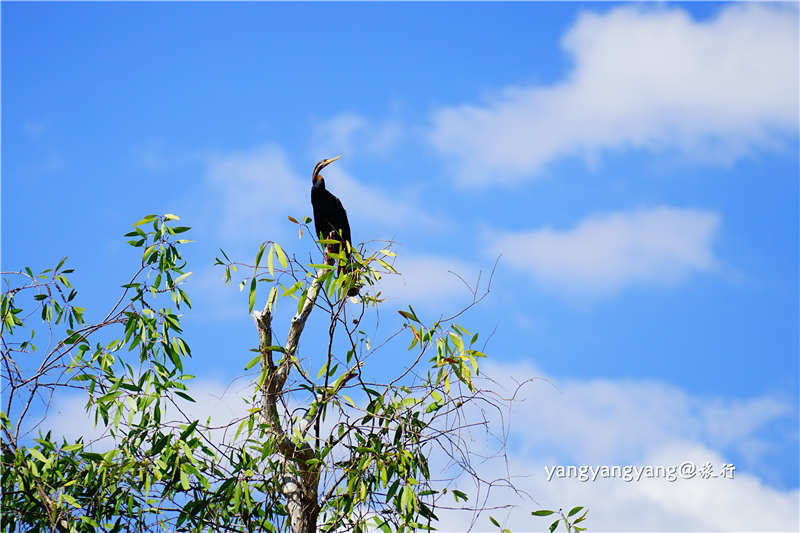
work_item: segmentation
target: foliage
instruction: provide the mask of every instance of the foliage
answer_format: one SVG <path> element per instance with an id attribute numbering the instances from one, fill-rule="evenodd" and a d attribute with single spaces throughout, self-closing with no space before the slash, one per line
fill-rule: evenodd
<path id="1" fill-rule="evenodd" d="M 213 455 L 213 451 L 199 441 L 192 426 L 182 428 L 162 423 L 162 413 L 175 396 L 188 398 L 184 381 L 191 378 L 183 373 L 183 360 L 191 354 L 180 334 L 179 316 L 170 307 L 158 307 L 166 295 L 177 310 L 191 303 L 179 283 L 188 277 L 178 247 L 189 241 L 176 237 L 190 228 L 172 226 L 176 215 L 150 216 L 136 223 L 129 244 L 143 249 L 141 263 L 104 319 L 88 324 L 84 318 L 84 309 L 75 305 L 77 291 L 71 287 L 63 258 L 56 267 L 36 274 L 30 269 L 4 273 L 6 287 L 2 296 L 2 340 L 4 404 L 2 414 L 2 530 L 116 531 L 145 529 L 158 521 L 164 502 L 190 490 L 189 475 L 196 477 L 195 454 Z M 74 442 L 54 441 L 50 433 L 31 438 L 47 415 L 51 400 L 59 391 L 82 388 L 87 394 L 87 408 L 96 422 L 106 429 L 111 449 L 102 453 L 81 438 Z M 34 316 L 40 316 L 48 331 L 38 337 L 31 325 Z M 29 414 L 39 405 L 41 420 L 29 422 Z M 42 351 L 36 346 L 40 338 L 49 345 Z"/>
<path id="2" fill-rule="evenodd" d="M 581 527 L 577 525 L 585 520 L 588 514 L 588 509 L 584 510 L 584 506 L 573 507 L 566 515 L 561 508 L 557 511 L 543 509 L 531 512 L 533 516 L 543 517 L 550 516 L 557 513 L 560 517 L 551 523 L 548 528 L 549 533 L 554 533 L 562 522 L 567 533 L 579 533 L 586 530 L 586 527 Z M 509 529 L 503 527 L 495 518 L 490 516 L 489 518 L 490 522 L 504 533 L 512 533 Z M 573 517 L 583 510 L 585 511 L 579 516 Z"/>
<path id="3" fill-rule="evenodd" d="M 404 371 L 384 383 L 363 377 L 361 368 L 387 345 L 382 341 L 373 348 L 361 322 L 368 309 L 381 305 L 381 294 L 364 295 L 354 304 L 345 297 L 352 284 L 376 285 L 383 276 L 397 274 L 391 263 L 394 254 L 390 246 L 367 254 L 361 249 L 332 256 L 340 264 L 305 264 L 286 255 L 279 244 L 270 242 L 261 245 L 253 264 L 234 263 L 225 253 L 216 262 L 224 268 L 226 281 L 231 279 L 231 271 L 252 270 L 239 286 L 246 289 L 251 310 L 258 286 L 266 284 L 266 306 L 254 315 L 263 339 L 258 355 L 248 365 L 262 364 L 257 383 L 261 388 L 252 399 L 255 407 L 245 422 L 252 439 L 255 427 L 262 454 L 282 454 L 291 460 L 273 466 L 276 486 L 289 470 L 299 484 L 310 479 L 320 531 L 348 530 L 364 532 L 369 524 L 383 531 L 402 531 L 431 528 L 437 518 L 435 511 L 442 498 L 467 500 L 463 492 L 433 485 L 428 459 L 433 447 L 470 454 L 457 433 L 465 424 L 458 416 L 470 402 L 496 401 L 474 387 L 473 378 L 478 373 L 478 359 L 485 356 L 477 347 L 478 337 L 457 324 L 452 316 L 425 324 L 412 307 L 398 311 L 404 323 L 387 337 L 392 339 L 408 331 L 410 359 Z M 297 300 L 293 327 L 310 307 L 325 315 L 329 328 L 321 347 L 324 357 L 307 360 L 297 356 L 291 327 L 285 345 L 273 345 L 270 327 L 279 295 Z M 293 369 L 295 380 L 275 386 L 274 378 Z M 289 219 L 303 227 L 311 221 Z M 319 243 L 324 246 L 334 242 L 323 238 Z M 276 388 L 286 397 L 276 400 Z M 292 445 L 280 444 L 287 435 Z M 282 356 L 274 361 L 274 351 Z"/>
<path id="4" fill-rule="evenodd" d="M 557 514 L 561 517 L 551 523 L 548 529 L 552 533 L 557 530 L 559 524 L 563 523 L 565 529 L 567 533 L 579 533 L 588 529 L 577 525 L 585 520 L 588 513 L 588 509 L 584 510 L 584 506 L 577 506 L 572 508 L 566 515 L 561 508 L 557 511 L 543 509 L 531 512 L 531 515 L 543 517 Z M 579 516 L 574 516 L 583 511 Z"/>
<path id="5" fill-rule="evenodd" d="M 6 273 L 2 301 L 2 339 L 4 402 L 2 414 L 2 515 L 0 527 L 3 531 L 154 531 L 164 529 L 234 531 L 365 531 L 368 526 L 387 532 L 433 528 L 438 508 L 456 506 L 468 497 L 453 484 L 460 473 L 473 473 L 464 429 L 487 426 L 486 420 L 467 420 L 464 413 L 472 403 L 500 409 L 502 401 L 474 385 L 481 357 L 477 336 L 455 322 L 459 314 L 425 323 L 411 307 L 400 311 L 404 324 L 378 342 L 371 341 L 362 324 L 363 317 L 382 303 L 380 291 L 350 303 L 345 296 L 352 284 L 375 286 L 383 276 L 395 274 L 390 245 L 378 251 L 353 250 L 347 268 L 311 261 L 305 264 L 273 241 L 262 244 L 252 265 L 219 258 L 227 282 L 241 269 L 250 273 L 240 285 L 248 290 L 248 308 L 254 310 L 258 286 L 266 291 L 265 309 L 253 313 L 261 342 L 246 369 L 259 364 L 249 411 L 228 424 L 233 430 L 223 435 L 209 422 L 187 418 L 182 408 L 192 401 L 187 385 L 192 377 L 183 371 L 192 352 L 182 334 L 180 313 L 192 305 L 181 284 L 189 275 L 180 253 L 188 226 L 174 226 L 177 215 L 150 215 L 136 223 L 127 243 L 142 251 L 140 263 L 104 319 L 87 323 L 63 260 L 54 268 L 35 274 L 29 269 Z M 98 440 L 58 440 L 39 430 L 54 397 L 77 389 L 86 394 L 86 410 L 98 426 Z M 409 361 L 402 372 L 383 381 L 361 373 L 366 364 L 407 334 Z M 327 335 L 320 341 L 322 357 L 298 349 L 299 337 L 312 310 L 328 323 Z M 286 343 L 272 341 L 272 321 L 280 302 L 295 300 Z M 451 458 L 454 474 L 434 481 L 428 460 L 433 454 Z M 48 331 L 38 335 L 32 327 L 39 316 Z M 341 265 L 349 260 L 342 253 L 335 258 Z"/>

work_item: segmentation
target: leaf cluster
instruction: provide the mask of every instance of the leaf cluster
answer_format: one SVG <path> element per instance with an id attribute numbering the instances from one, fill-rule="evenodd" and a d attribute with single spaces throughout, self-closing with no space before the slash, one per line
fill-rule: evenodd
<path id="1" fill-rule="evenodd" d="M 376 340 L 362 322 L 368 310 L 377 312 L 384 301 L 378 284 L 384 276 L 395 275 L 391 242 L 371 251 L 362 246 L 328 255 L 333 264 L 312 256 L 303 262 L 274 241 L 263 242 L 251 263 L 233 261 L 223 250 L 217 261 L 228 284 L 241 273 L 240 288 L 247 296 L 247 311 L 254 310 L 260 294 L 265 309 L 254 313 L 262 340 L 244 370 L 255 369 L 249 409 L 221 426 L 186 416 L 184 408 L 193 401 L 186 367 L 192 353 L 181 326 L 182 314 L 192 305 L 183 283 L 191 275 L 180 253 L 189 227 L 175 225 L 179 217 L 169 214 L 144 216 L 125 237 L 140 253 L 135 271 L 104 318 L 88 323 L 62 262 L 36 275 L 29 268 L 12 274 L 17 283 L 4 290 L 2 298 L 3 386 L 9 393 L 2 410 L 2 501 L 0 527 L 3 531 L 289 531 L 292 511 L 287 500 L 287 479 L 303 480 L 313 492 L 313 519 L 321 531 L 406 531 L 433 529 L 439 508 L 463 505 L 469 497 L 455 487 L 456 478 L 434 479 L 429 463 L 434 453 L 446 456 L 464 472 L 473 473 L 465 430 L 486 424 L 463 416 L 472 403 L 498 407 L 475 383 L 483 353 L 477 346 L 478 337 L 449 317 L 425 322 L 412 307 L 398 311 L 403 320 L 394 331 Z M 86 395 L 86 412 L 97 428 L 98 438 L 57 439 L 27 418 L 35 411 L 44 419 L 55 395 L 76 390 Z M 313 310 L 315 319 L 327 323 L 327 335 L 307 354 L 292 335 Z M 403 371 L 389 380 L 379 380 L 364 370 L 373 358 L 388 356 L 408 361 Z M 292 312 L 286 343 L 272 340 L 271 322 L 279 305 Z M 33 326 L 39 317 L 47 330 L 47 347 L 42 350 Z M 393 351 L 392 339 L 408 335 L 408 350 Z M 300 236 L 312 236 L 307 216 L 298 222 Z M 362 289 L 358 299 L 346 298 L 354 285 Z M 39 350 L 39 364 L 28 364 L 34 351 Z M 314 241 L 324 255 L 328 242 Z"/>

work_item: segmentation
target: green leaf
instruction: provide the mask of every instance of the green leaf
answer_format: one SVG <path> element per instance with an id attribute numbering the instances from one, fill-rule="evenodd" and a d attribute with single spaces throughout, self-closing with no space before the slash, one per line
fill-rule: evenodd
<path id="1" fill-rule="evenodd" d="M 103 461 L 103 457 L 101 454 L 93 452 L 84 452 L 82 455 L 84 459 L 89 460 L 95 462 L 99 462 Z"/>
<path id="2" fill-rule="evenodd" d="M 147 223 L 157 218 L 157 215 L 148 215 L 144 217 L 144 218 L 133 224 L 134 227 Z"/>
<path id="3" fill-rule="evenodd" d="M 266 243 L 262 243 L 257 254 L 255 264 L 255 268 L 257 269 L 258 268 L 264 252 L 266 247 Z"/>
<path id="4" fill-rule="evenodd" d="M 181 275 L 174 279 L 172 283 L 172 287 L 175 287 L 180 282 L 184 280 L 189 277 L 192 273 L 193 272 L 188 272 Z"/>
<path id="5" fill-rule="evenodd" d="M 147 259 L 157 247 L 157 244 L 153 244 L 149 246 L 148 246 L 143 253 L 142 258 L 143 264 Z"/>
<path id="6" fill-rule="evenodd" d="M 377 516 L 373 516 L 373 520 L 376 526 L 377 527 L 384 533 L 391 533 L 391 529 L 388 523 L 388 522 Z"/>
<path id="7" fill-rule="evenodd" d="M 194 420 L 181 434 L 180 436 L 180 440 L 185 441 L 188 436 L 190 436 L 197 426 L 199 421 L 198 420 Z"/>
<path id="8" fill-rule="evenodd" d="M 500 528 L 501 526 L 497 520 L 494 517 L 490 516 L 489 519 L 492 524 L 497 527 Z"/>
<path id="9" fill-rule="evenodd" d="M 165 214 L 164 216 L 165 220 L 180 220 L 180 219 L 177 215 L 171 214 Z"/>
<path id="10" fill-rule="evenodd" d="M 285 353 L 285 348 L 281 346 L 277 345 L 270 345 L 272 346 L 268 346 L 264 349 L 271 351 L 276 351 L 280 353 Z"/>
<path id="11" fill-rule="evenodd" d="M 551 510 L 538 510 L 531 513 L 531 514 L 535 516 L 546 516 L 551 515 L 555 512 Z"/>
<path id="12" fill-rule="evenodd" d="M 269 250 L 268 259 L 268 270 L 270 274 L 270 276 L 274 276 L 274 245 L 272 245 Z"/>
<path id="13" fill-rule="evenodd" d="M 275 246 L 275 250 L 278 256 L 278 259 L 281 265 L 284 269 L 288 268 L 288 264 L 286 255 L 283 250 L 277 242 L 273 245 Z"/>
<path id="14" fill-rule="evenodd" d="M 256 356 L 251 360 L 248 363 L 245 367 L 244 370 L 248 370 L 251 368 L 260 361 L 261 357 L 261 354 L 260 354 Z"/>
<path id="15" fill-rule="evenodd" d="M 284 288 L 284 290 L 282 296 L 292 296 L 303 284 L 303 280 L 298 280 L 298 281 L 291 286 L 292 287 Z"/>
<path id="16" fill-rule="evenodd" d="M 560 520 L 556 520 L 550 525 L 549 530 L 552 533 L 557 528 L 559 521 Z"/>
<path id="17" fill-rule="evenodd" d="M 410 313 L 406 311 L 402 310 L 398 310 L 398 313 L 405 318 L 409 320 L 416 321 L 415 316 Z"/>
<path id="18" fill-rule="evenodd" d="M 65 493 L 61 494 L 62 499 L 71 505 L 76 508 L 81 508 L 81 506 L 74 497 L 69 494 Z"/>
<path id="19" fill-rule="evenodd" d="M 328 362 L 326 361 L 322 366 L 317 376 L 317 379 L 320 379 L 327 371 L 328 366 Z"/>
<path id="20" fill-rule="evenodd" d="M 460 354 L 463 354 L 464 350 L 464 346 L 462 338 L 454 332 L 449 332 L 450 336 L 455 346 Z"/>
<path id="21" fill-rule="evenodd" d="M 273 312 L 274 310 L 273 308 L 277 298 L 278 289 L 277 285 L 271 288 L 268 296 L 267 303 L 269 312 Z"/>
<path id="22" fill-rule="evenodd" d="M 379 258 L 376 261 L 388 271 L 392 273 L 396 274 L 398 273 L 394 267 L 393 267 L 385 261 Z"/>
<path id="23" fill-rule="evenodd" d="M 30 454 L 30 455 L 39 460 L 43 462 L 46 462 L 46 458 L 38 449 L 34 448 L 31 448 L 27 450 Z"/>
<path id="24" fill-rule="evenodd" d="M 88 524 L 93 526 L 94 528 L 99 529 L 100 525 L 94 520 L 93 519 L 86 516 L 80 516 L 80 519 L 84 522 Z"/>
<path id="25" fill-rule="evenodd" d="M 414 498 L 413 490 L 411 485 L 405 485 L 402 492 L 401 499 L 401 510 L 407 510 L 411 506 Z"/>
<path id="26" fill-rule="evenodd" d="M 442 406 L 442 404 L 438 402 L 434 402 L 434 403 L 429 404 L 425 411 L 426 414 L 435 411 L 439 410 Z"/>
<path id="27" fill-rule="evenodd" d="M 396 479 L 391 485 L 388 490 L 386 496 L 386 501 L 388 502 L 392 497 L 395 493 L 397 489 L 399 486 L 399 479 Z"/>
<path id="28" fill-rule="evenodd" d="M 469 499 L 468 498 L 467 494 L 459 490 L 456 489 L 452 490 L 452 491 L 454 498 L 455 501 L 459 501 L 459 499 L 463 501 L 467 501 Z"/>
<path id="29" fill-rule="evenodd" d="M 583 508 L 583 506 L 578 506 L 573 508 L 572 508 L 567 515 L 569 517 L 570 517 L 576 514 L 582 510 Z"/>
<path id="30" fill-rule="evenodd" d="M 195 401 L 192 397 L 185 393 L 180 391 L 175 391 L 175 394 L 184 399 L 188 401 L 195 402 Z"/>
<path id="31" fill-rule="evenodd" d="M 257 278 L 253 277 L 250 284 L 249 297 L 249 308 L 248 313 L 252 312 L 254 307 L 256 291 L 256 279 Z"/>
<path id="32" fill-rule="evenodd" d="M 325 264 L 311 264 L 307 266 L 309 266 L 317 270 L 323 269 L 324 270 L 331 270 L 337 267 L 334 267 L 336 266 Z"/>

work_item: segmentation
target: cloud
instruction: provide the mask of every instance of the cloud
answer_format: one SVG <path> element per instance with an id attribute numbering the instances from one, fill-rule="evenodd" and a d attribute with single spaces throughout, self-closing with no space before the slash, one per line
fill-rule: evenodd
<path id="1" fill-rule="evenodd" d="M 400 275 L 385 275 L 377 287 L 388 302 L 403 306 L 409 305 L 436 305 L 439 311 L 443 310 L 441 306 L 443 301 L 462 301 L 466 303 L 472 300 L 472 293 L 464 282 L 474 287 L 479 273 L 478 267 L 453 258 L 434 255 L 406 255 L 401 252 L 394 264 Z"/>
<path id="2" fill-rule="evenodd" d="M 251 228 L 260 228 L 260 234 L 275 239 L 288 236 L 288 229 L 297 230 L 294 226 L 285 222 L 288 214 L 297 218 L 303 214 L 311 214 L 310 194 L 311 180 L 303 176 L 292 166 L 286 153 L 280 145 L 268 143 L 251 150 L 241 150 L 207 157 L 207 182 L 221 209 L 218 226 L 224 236 L 230 239 L 251 234 Z M 376 187 L 357 179 L 345 170 L 346 162 L 338 162 L 328 167 L 324 171 L 327 187 L 341 199 L 348 212 L 354 239 L 358 242 L 360 238 L 380 238 L 373 229 L 376 224 L 383 229 L 387 237 L 410 224 L 435 225 L 439 222 L 416 206 L 416 200 L 401 190 L 393 191 L 391 195 Z M 363 232 L 368 226 L 371 230 L 368 235 Z"/>
<path id="3" fill-rule="evenodd" d="M 285 227 L 286 216 L 310 212 L 310 178 L 306 183 L 292 167 L 283 149 L 277 145 L 268 143 L 251 150 L 241 150 L 209 157 L 207 161 L 207 179 L 212 191 L 219 199 L 222 209 L 220 230 L 227 238 L 250 232 L 255 227 L 260 228 L 263 236 L 279 234 Z"/>
<path id="4" fill-rule="evenodd" d="M 483 512 L 475 521 L 475 531 L 490 531 L 488 515 L 493 515 L 504 526 L 517 533 L 545 530 L 553 518 L 531 517 L 530 512 L 541 508 L 556 509 L 581 505 L 589 509 L 586 525 L 591 531 L 796 531 L 798 527 L 797 501 L 800 496 L 799 490 L 781 490 L 768 486 L 753 474 L 734 472 L 734 479 L 682 479 L 672 482 L 662 479 L 642 479 L 638 481 L 598 478 L 595 482 L 555 478 L 548 483 L 545 467 L 553 468 L 553 463 L 513 454 L 509 460 L 509 469 L 516 473 L 530 473 L 530 478 L 517 478 L 517 486 L 532 495 L 532 499 L 508 511 Z M 648 465 L 673 466 L 688 460 L 700 466 L 710 461 L 716 470 L 728 460 L 714 451 L 703 446 L 674 444 L 656 449 L 633 466 L 641 467 Z M 449 512 L 441 515 L 440 531 L 465 531 L 472 518 L 466 514 Z M 521 501 L 519 497 L 509 491 L 498 491 L 486 501 L 489 506 Z"/>
<path id="5" fill-rule="evenodd" d="M 538 531 L 550 523 L 530 516 L 530 510 L 584 505 L 590 508 L 588 526 L 594 531 L 797 531 L 799 490 L 782 490 L 766 484 L 757 473 L 766 466 L 759 456 L 747 465 L 735 464 L 734 479 L 647 479 L 628 481 L 600 476 L 595 481 L 554 477 L 549 481 L 545 466 L 568 465 L 673 466 L 689 460 L 699 466 L 709 461 L 717 473 L 723 464 L 731 464 L 730 452 L 740 452 L 747 442 L 764 442 L 770 445 L 797 447 L 797 436 L 766 431 L 772 423 L 790 418 L 797 408 L 772 394 L 737 399 L 696 395 L 666 383 L 629 380 L 595 379 L 549 379 L 537 368 L 526 362 L 503 364 L 484 362 L 480 373 L 492 382 L 480 382 L 502 395 L 511 396 L 519 384 L 525 382 L 506 420 L 510 428 L 507 458 L 482 461 L 477 470 L 484 479 L 502 479 L 510 472 L 519 494 L 499 487 L 489 492 L 486 506 L 516 505 L 511 509 L 495 509 L 476 518 L 470 513 L 438 510 L 440 531 L 465 531 L 475 518 L 476 532 L 494 530 L 487 519 L 490 513 L 515 532 Z M 189 392 L 197 403 L 181 402 L 189 419 L 212 420 L 212 426 L 225 425 L 244 415 L 248 406 L 242 398 L 249 395 L 253 383 L 245 378 L 225 385 L 211 378 L 192 381 Z M 72 438 L 96 433 L 83 409 L 84 397 L 72 395 L 58 402 L 48 421 L 54 434 Z M 490 457 L 492 446 L 478 430 L 463 436 L 474 454 Z M 497 414 L 490 410 L 464 413 L 466 421 L 487 418 L 495 429 L 501 424 Z M 433 478 L 441 474 L 444 463 L 435 448 L 429 458 Z M 216 442 L 229 442 L 233 435 L 221 429 L 206 434 Z M 470 505 L 479 502 L 469 482 L 458 487 L 471 495 Z M 172 408 L 164 418 L 183 420 Z"/>
<path id="6" fill-rule="evenodd" d="M 358 225 L 365 229 L 375 222 L 390 232 L 400 230 L 411 224 L 432 227 L 440 226 L 442 222 L 419 207 L 419 201 L 412 195 L 400 189 L 393 191 L 391 195 L 378 188 L 367 185 L 351 176 L 343 165 L 336 167 L 332 165 L 324 171 L 327 188 L 336 194 L 345 204 L 353 231 L 353 238 L 358 241 Z M 393 234 L 384 234 L 388 239 Z M 373 233 L 370 237 L 379 237 Z"/>
<path id="7" fill-rule="evenodd" d="M 319 158 L 342 154 L 350 156 L 360 152 L 375 155 L 385 155 L 393 149 L 404 136 L 404 128 L 400 121 L 392 118 L 388 118 L 381 121 L 371 121 L 362 115 L 351 112 L 343 112 L 324 120 L 317 121 L 312 127 L 312 140 L 311 144 L 313 156 Z"/>
<path id="8" fill-rule="evenodd" d="M 587 526 L 596 531 L 797 531 L 799 490 L 780 490 L 763 482 L 757 473 L 766 466 L 760 457 L 747 465 L 735 464 L 734 479 L 648 479 L 646 475 L 639 481 L 598 477 L 596 481 L 553 477 L 549 482 L 545 466 L 567 465 L 614 466 L 678 465 L 688 460 L 699 466 L 709 462 L 717 473 L 723 464 L 731 464 L 730 452 L 742 452 L 746 442 L 768 442 L 764 431 L 772 423 L 789 418 L 796 410 L 792 404 L 770 395 L 742 399 L 712 398 L 691 394 L 675 386 L 658 382 L 600 379 L 548 380 L 538 369 L 527 363 L 505 364 L 484 363 L 482 373 L 493 380 L 492 388 L 511 394 L 518 384 L 533 376 L 541 378 L 524 385 L 510 414 L 510 443 L 507 464 L 503 460 L 484 463 L 480 471 L 484 479 L 501 478 L 511 472 L 516 488 L 530 496 L 529 500 L 509 490 L 497 489 L 490 493 L 486 506 L 499 506 L 513 501 L 520 504 L 511 511 L 499 510 L 484 513 L 476 521 L 476 531 L 489 530 L 489 513 L 504 522 L 514 532 L 541 530 L 551 522 L 530 516 L 530 511 L 541 508 L 554 508 L 584 505 L 590 508 Z M 440 531 L 464 531 L 474 518 L 468 513 L 443 513 Z M 797 448 L 796 435 L 789 441 L 769 444 Z M 475 438 L 474 448 L 479 454 L 489 445 Z M 464 492 L 475 493 L 469 484 L 462 485 Z"/>
<path id="9" fill-rule="evenodd" d="M 240 320 L 246 315 L 247 303 L 247 293 L 239 290 L 239 283 L 242 277 L 241 272 L 232 272 L 230 284 L 226 284 L 224 280 L 224 269 L 216 265 L 207 266 L 196 272 L 185 282 L 185 288 L 192 296 L 193 312 L 190 319 L 211 323 L 229 320 Z M 246 275 L 251 275 L 253 271 L 249 271 Z"/>
<path id="10" fill-rule="evenodd" d="M 596 379 L 586 380 L 567 379 L 549 382 L 536 379 L 521 390 L 520 402 L 512 412 L 512 421 L 516 434 L 522 437 L 519 450 L 567 460 L 593 461 L 600 463 L 621 463 L 640 460 L 665 443 L 699 443 L 718 450 L 733 450 L 740 454 L 748 452 L 747 439 L 759 439 L 759 432 L 771 423 L 792 414 L 792 406 L 777 397 L 768 395 L 743 399 L 731 399 L 693 395 L 675 386 L 655 381 Z M 499 382 L 506 390 L 527 378 L 542 377 L 543 373 L 531 365 L 524 363 L 502 365 L 489 363 L 485 368 L 486 374 Z M 757 463 L 760 459 L 756 456 L 751 459 Z"/>
<path id="11" fill-rule="evenodd" d="M 775 148 L 798 127 L 798 26 L 795 6 L 769 6 L 750 4 L 725 7 L 712 19 L 696 21 L 681 8 L 621 7 L 602 13 L 584 12 L 562 39 L 562 47 L 575 64 L 564 80 L 551 85 L 510 86 L 479 103 L 440 108 L 433 113 L 430 140 L 434 147 L 449 158 L 462 184 L 477 185 L 495 182 L 512 182 L 533 174 L 547 163 L 565 155 L 592 158 L 605 151 L 635 148 L 657 152 L 676 151 L 689 156 L 728 164 L 758 148 Z"/>
<path id="12" fill-rule="evenodd" d="M 342 153 L 349 154 L 354 152 L 353 136 L 360 130 L 364 130 L 368 123 L 365 117 L 354 113 L 345 112 L 318 122 L 312 127 L 312 144 L 314 152 L 323 157 L 328 157 Z"/>
<path id="13" fill-rule="evenodd" d="M 161 417 L 165 425 L 176 426 L 197 419 L 204 426 L 210 417 L 211 422 L 208 426 L 219 428 L 206 433 L 218 443 L 229 442 L 235 431 L 235 427 L 229 433 L 227 426 L 244 415 L 249 407 L 243 398 L 248 397 L 252 389 L 252 382 L 247 379 L 238 379 L 226 384 L 210 379 L 199 379 L 189 382 L 188 393 L 196 402 L 190 402 L 174 397 L 184 416 L 168 403 Z M 85 443 L 96 441 L 92 446 L 97 450 L 111 449 L 112 443 L 111 438 L 104 430 L 101 418 L 98 427 L 95 427 L 94 418 L 85 411 L 86 397 L 83 393 L 77 394 L 70 393 L 57 396 L 53 409 L 42 426 L 52 432 L 57 441 L 62 436 L 70 443 L 83 435 Z"/>
<path id="14" fill-rule="evenodd" d="M 720 223 L 717 213 L 702 210 L 658 207 L 650 209 L 607 213 L 591 216 L 581 221 L 573 228 L 559 231 L 548 227 L 532 231 L 493 235 L 492 253 L 503 253 L 503 260 L 515 268 L 528 273 L 542 284 L 553 285 L 568 292 L 609 293 L 629 285 L 646 283 L 667 284 L 681 281 L 693 274 L 712 270 L 718 263 L 711 248 Z"/>

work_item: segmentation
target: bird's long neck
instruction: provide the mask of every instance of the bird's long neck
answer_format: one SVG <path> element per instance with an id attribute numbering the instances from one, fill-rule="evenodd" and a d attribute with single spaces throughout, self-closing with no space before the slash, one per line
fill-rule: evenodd
<path id="1" fill-rule="evenodd" d="M 325 184 L 324 180 L 322 176 L 318 176 L 313 180 L 312 189 L 313 190 L 324 190 L 325 188 Z"/>

